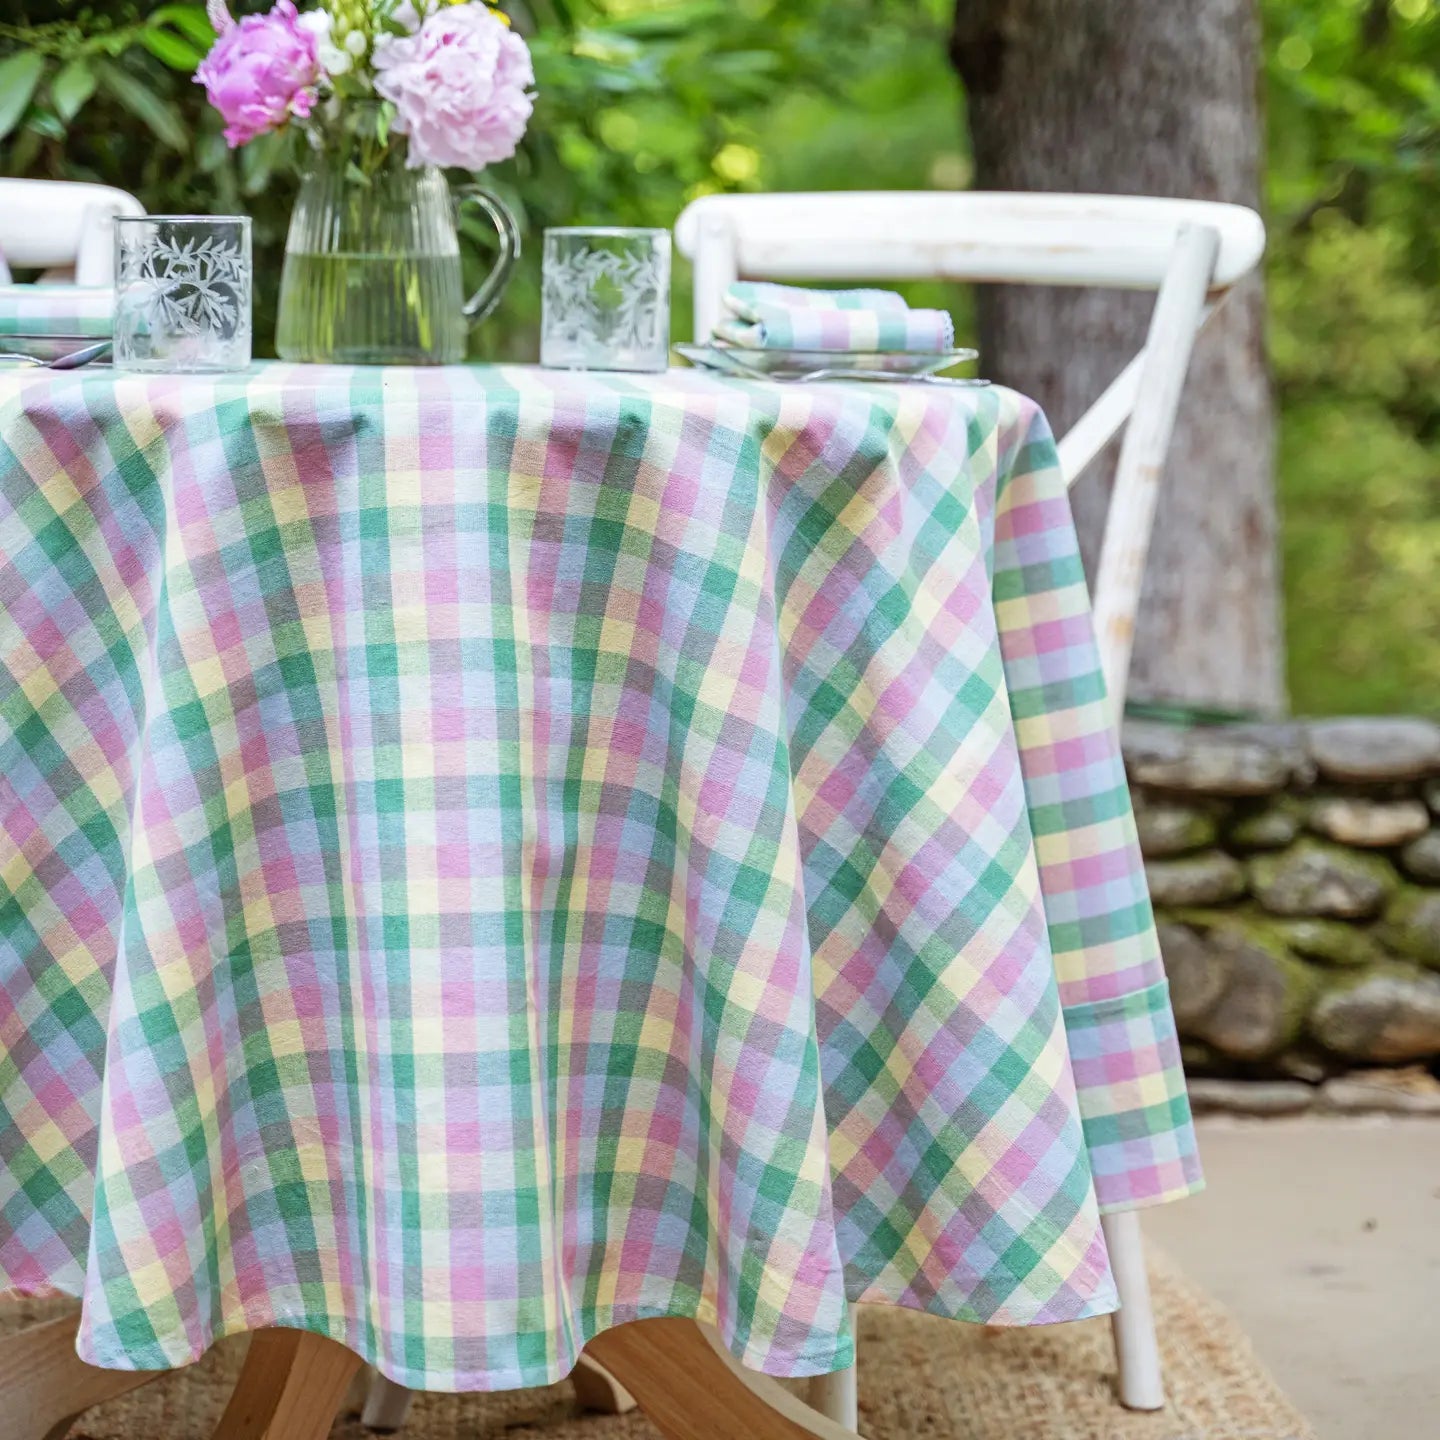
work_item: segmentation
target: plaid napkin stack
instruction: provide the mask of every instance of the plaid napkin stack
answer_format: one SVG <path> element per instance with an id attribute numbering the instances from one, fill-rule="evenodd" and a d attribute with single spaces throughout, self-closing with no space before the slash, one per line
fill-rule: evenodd
<path id="1" fill-rule="evenodd" d="M 728 287 L 724 300 L 726 316 L 714 330 L 715 341 L 744 348 L 849 352 L 935 352 L 954 348 L 954 327 L 950 314 L 936 309 L 911 309 L 898 293 L 875 289 L 827 291 L 760 282 L 737 282 Z"/>
<path id="2" fill-rule="evenodd" d="M 79 287 L 68 283 L 0 284 L 0 337 L 22 335 L 109 337 L 113 334 L 114 290 L 109 287 Z"/>

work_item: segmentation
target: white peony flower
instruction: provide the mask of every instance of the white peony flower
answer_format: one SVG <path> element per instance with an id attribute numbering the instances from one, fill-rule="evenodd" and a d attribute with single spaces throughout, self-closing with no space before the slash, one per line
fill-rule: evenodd
<path id="1" fill-rule="evenodd" d="M 318 46 L 318 57 L 321 68 L 330 76 L 342 76 L 350 71 L 353 65 L 352 56 L 345 50 L 335 46 L 326 41 Z"/>
<path id="2" fill-rule="evenodd" d="M 442 8 L 426 18 L 418 32 L 375 49 L 376 93 L 396 106 L 395 131 L 409 137 L 407 164 L 450 166 L 476 171 L 514 154 L 534 105 L 532 61 L 524 41 L 482 4 L 464 4 Z"/>
<path id="3" fill-rule="evenodd" d="M 329 39 L 333 22 L 330 13 L 322 9 L 303 13 L 298 16 L 297 23 L 298 27 L 315 35 L 318 41 L 323 44 Z"/>

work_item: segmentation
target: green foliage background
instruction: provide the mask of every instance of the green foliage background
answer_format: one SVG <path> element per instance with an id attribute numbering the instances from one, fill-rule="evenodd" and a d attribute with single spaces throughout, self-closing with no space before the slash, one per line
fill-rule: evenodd
<path id="1" fill-rule="evenodd" d="M 1297 713 L 1440 709 L 1440 121 L 1440 0 L 1265 0 L 1271 346 L 1281 421 L 1280 474 L 1291 697 Z M 950 0 L 516 0 L 507 6 L 535 53 L 540 101 L 521 155 L 488 176 L 515 204 L 532 239 L 549 223 L 670 223 L 688 198 L 720 189 L 963 188 L 970 180 L 960 91 L 945 59 Z M 101 180 L 136 192 L 151 211 L 246 211 L 256 218 L 259 348 L 267 346 L 293 185 L 294 136 L 273 137 L 232 154 L 191 75 L 209 37 L 203 4 L 131 0 L 6 0 L 0 18 L 0 174 Z M 498 317 L 476 341 L 479 355 L 532 357 L 538 309 L 538 247 L 531 243 L 522 274 Z M 467 263 L 479 277 L 487 240 L 476 231 Z M 677 334 L 687 333 L 684 274 L 676 291 Z M 238 0 L 234 13 L 266 9 L 270 0 Z M 933 297 L 963 311 L 963 294 Z"/>

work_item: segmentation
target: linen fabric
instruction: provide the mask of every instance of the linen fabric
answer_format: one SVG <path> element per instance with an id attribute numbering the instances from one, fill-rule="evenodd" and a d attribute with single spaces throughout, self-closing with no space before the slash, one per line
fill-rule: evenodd
<path id="1" fill-rule="evenodd" d="M 111 287 L 89 287 L 52 283 L 0 284 L 0 338 L 17 335 L 76 336 L 107 338 L 113 334 L 114 291 Z"/>
<path id="2" fill-rule="evenodd" d="M 954 343 L 954 323 L 946 312 L 933 309 L 911 309 L 897 292 L 869 289 L 831 291 L 788 286 L 767 282 L 732 282 L 722 299 L 727 315 L 715 328 L 716 340 L 748 349 L 789 349 L 832 352 L 935 352 L 951 350 Z"/>
<path id="3" fill-rule="evenodd" d="M 648 1314 L 700 1316 L 750 1365 L 796 1375 L 849 1363 L 846 1296 L 1007 1325 L 1070 1319 L 1115 1307 L 1096 1205 L 1174 1199 L 1200 1180 L 1118 746 L 1108 727 L 1073 528 L 1049 433 L 1033 404 L 1004 389 L 738 384 L 695 372 L 624 379 L 507 368 L 389 371 L 268 366 L 238 376 L 134 377 L 30 372 L 0 379 L 0 1290 L 84 1295 L 80 1353 L 97 1364 L 146 1368 L 187 1363 L 221 1334 L 280 1322 L 330 1335 L 417 1389 L 536 1385 L 565 1374 L 591 1333 Z"/>

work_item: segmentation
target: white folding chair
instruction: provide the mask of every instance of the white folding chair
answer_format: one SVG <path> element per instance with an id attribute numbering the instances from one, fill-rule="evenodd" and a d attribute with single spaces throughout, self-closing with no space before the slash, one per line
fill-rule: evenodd
<path id="1" fill-rule="evenodd" d="M 10 269 L 40 269 L 44 280 L 67 281 L 86 286 L 104 286 L 113 283 L 113 218 L 118 215 L 144 215 L 145 209 L 135 197 L 119 189 L 90 183 L 0 178 L 0 252 Z"/>
<path id="2" fill-rule="evenodd" d="M 1143 576 L 1162 470 L 1195 337 L 1226 292 L 1255 267 L 1263 252 L 1266 232 L 1258 215 L 1242 206 L 1199 201 L 1063 194 L 847 192 L 710 196 L 693 202 L 674 228 L 679 250 L 694 262 L 695 337 L 704 340 L 720 317 L 724 289 L 735 280 L 940 280 L 1126 288 L 1158 291 L 1145 346 L 1058 444 L 1062 472 L 1071 486 L 1127 421 L 1094 589 L 1093 606 L 1102 667 L 1116 725 L 1120 722 Z M 1113 1320 L 1121 1401 L 1131 1409 L 1162 1409 L 1164 1395 L 1138 1216 L 1130 1211 L 1105 1216 L 1103 1223 L 1122 1306 Z M 811 1404 L 851 1431 L 857 1426 L 854 1369 L 812 1384 Z"/>

